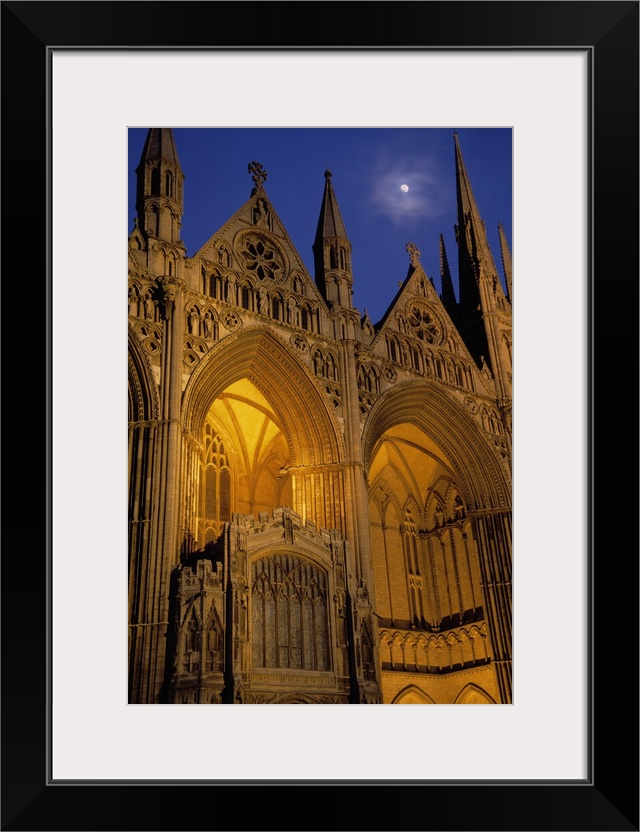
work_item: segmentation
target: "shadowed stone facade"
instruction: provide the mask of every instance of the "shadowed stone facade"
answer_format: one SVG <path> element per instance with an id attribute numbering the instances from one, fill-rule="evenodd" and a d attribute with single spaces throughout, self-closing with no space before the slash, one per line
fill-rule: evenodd
<path id="1" fill-rule="evenodd" d="M 501 228 L 503 290 L 458 144 L 454 135 L 459 284 L 457 300 L 441 238 L 441 296 L 422 268 L 418 249 L 408 242 L 408 273 L 383 319 L 376 324 L 352 306 L 351 247 L 328 170 L 313 249 L 315 275 L 308 273 L 266 192 L 267 172 L 255 161 L 248 166 L 252 184 L 249 200 L 191 257 L 182 242 L 183 176 L 171 129 L 150 129 L 137 172 L 137 218 L 129 239 L 129 702 L 134 703 L 261 703 L 378 704 L 511 703 L 511 593 L 511 257 Z"/>

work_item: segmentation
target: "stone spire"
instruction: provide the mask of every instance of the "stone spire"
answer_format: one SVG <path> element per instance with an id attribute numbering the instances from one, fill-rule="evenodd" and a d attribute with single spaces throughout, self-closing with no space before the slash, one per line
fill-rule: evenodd
<path id="1" fill-rule="evenodd" d="M 151 128 L 148 133 L 143 151 L 142 158 L 146 161 L 163 160 L 176 166 L 180 165 L 175 143 L 172 128 Z"/>
<path id="2" fill-rule="evenodd" d="M 456 229 L 458 248 L 460 305 L 463 311 L 475 310 L 481 301 L 478 284 L 481 278 L 492 280 L 497 276 L 497 271 L 487 239 L 485 225 L 482 219 L 475 199 L 461 151 L 457 133 L 454 133 L 458 214 L 458 223 Z"/>
<path id="3" fill-rule="evenodd" d="M 316 282 L 325 299 L 329 302 L 352 309 L 352 293 L 351 248 L 332 183 L 331 171 L 325 170 L 325 186 L 313 249 Z"/>
<path id="4" fill-rule="evenodd" d="M 507 302 L 487 239 L 485 225 L 480 215 L 462 156 L 457 134 L 454 133 L 457 196 L 458 202 L 458 223 L 456 229 L 458 246 L 459 298 L 457 322 L 460 333 L 480 368 L 485 360 L 494 379 L 499 398 L 506 401 L 511 394 L 511 354 L 507 344 L 511 342 L 511 326 L 507 308 Z"/>
<path id="5" fill-rule="evenodd" d="M 172 130 L 168 128 L 151 128 L 147 135 L 140 162 L 136 170 L 137 178 L 136 207 L 139 226 L 147 237 L 156 237 L 172 243 L 180 243 L 180 232 L 183 209 L 183 187 L 184 177 L 179 160 Z"/>
<path id="6" fill-rule="evenodd" d="M 442 290 L 441 299 L 450 316 L 455 320 L 456 316 L 457 306 L 453 283 L 450 271 L 443 235 L 439 234 L 439 241 L 440 263 L 440 271 Z"/>
<path id="7" fill-rule="evenodd" d="M 503 269 L 508 294 L 508 298 L 511 303 L 512 299 L 512 262 L 510 250 L 502 224 L 498 222 L 499 239 L 502 259 Z"/>

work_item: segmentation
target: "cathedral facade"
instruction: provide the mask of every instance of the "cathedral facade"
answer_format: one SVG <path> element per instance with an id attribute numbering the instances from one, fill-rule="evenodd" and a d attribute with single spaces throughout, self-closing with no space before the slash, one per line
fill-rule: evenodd
<path id="1" fill-rule="evenodd" d="M 272 704 L 506 704 L 512 701 L 511 505 L 512 293 L 510 252 L 501 231 L 502 286 L 455 134 L 453 138 L 457 195 L 458 299 L 441 237 L 441 295 L 421 266 L 419 250 L 408 243 L 408 273 L 383 318 L 375 323 L 352 306 L 351 246 L 328 170 L 313 249 L 314 275 L 309 274 L 266 192 L 266 173 L 256 161 L 248 165 L 252 186 L 248 201 L 191 257 L 181 239 L 184 179 L 173 133 L 169 128 L 151 128 L 137 170 L 137 218 L 128 240 L 129 610 L 129 703 Z"/>

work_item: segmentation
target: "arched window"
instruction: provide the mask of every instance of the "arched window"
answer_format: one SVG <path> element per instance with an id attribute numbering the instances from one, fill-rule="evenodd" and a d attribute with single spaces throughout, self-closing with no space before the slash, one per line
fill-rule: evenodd
<path id="1" fill-rule="evenodd" d="M 364 678 L 371 680 L 375 679 L 374 653 L 373 650 L 373 640 L 366 624 L 362 621 L 361 630 L 361 639 L 360 637 L 363 670 Z"/>
<path id="2" fill-rule="evenodd" d="M 424 626 L 425 619 L 422 594 L 422 582 L 419 552 L 417 527 L 411 510 L 407 509 L 404 519 L 403 527 L 401 531 L 403 542 L 407 575 L 407 583 L 410 618 L 410 625 L 414 628 Z"/>
<path id="3" fill-rule="evenodd" d="M 231 502 L 230 487 L 230 472 L 228 456 L 221 438 L 213 432 L 211 425 L 207 424 L 205 432 L 205 456 L 202 512 L 205 542 L 215 540 L 222 531 L 223 523 L 230 521 L 230 506 Z"/>
<path id="4" fill-rule="evenodd" d="M 251 570 L 252 639 L 252 667 L 290 668 L 321 671 L 330 669 L 327 602 L 328 598 L 327 576 L 324 570 L 297 555 L 289 554 L 276 554 L 253 562 Z"/>
<path id="5" fill-rule="evenodd" d="M 156 205 L 152 205 L 148 210 L 147 219 L 147 229 L 150 234 L 157 236 L 159 231 L 159 216 L 158 209 Z"/>
<path id="6" fill-rule="evenodd" d="M 373 393 L 378 394 L 380 391 L 380 379 L 378 371 L 376 367 L 373 365 L 368 369 L 367 382 L 368 390 Z"/>
<path id="7" fill-rule="evenodd" d="M 224 644 L 223 629 L 217 615 L 214 610 L 206 636 L 205 645 L 205 671 L 216 671 L 220 672 L 224 670 Z"/>
<path id="8" fill-rule="evenodd" d="M 193 609 L 183 628 L 183 670 L 188 673 L 198 672 L 200 668 L 200 659 L 201 637 L 199 623 Z"/>
<path id="9" fill-rule="evenodd" d="M 160 171 L 159 167 L 154 167 L 151 172 L 151 193 L 154 195 L 160 195 Z"/>
<path id="10" fill-rule="evenodd" d="M 337 380 L 337 368 L 336 361 L 332 354 L 328 352 L 326 359 L 326 371 L 325 373 L 326 377 L 332 380 Z"/>
<path id="11" fill-rule="evenodd" d="M 503 335 L 502 340 L 504 344 L 508 354 L 509 360 L 512 361 L 512 344 L 509 338 L 505 335 Z"/>

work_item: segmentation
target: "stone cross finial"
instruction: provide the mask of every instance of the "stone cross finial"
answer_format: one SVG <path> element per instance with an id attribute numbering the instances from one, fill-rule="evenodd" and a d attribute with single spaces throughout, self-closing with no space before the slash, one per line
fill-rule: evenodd
<path id="1" fill-rule="evenodd" d="M 263 167 L 260 163 L 254 161 L 248 164 L 248 171 L 252 176 L 254 183 L 254 191 L 260 190 L 267 178 L 267 174 Z"/>
<path id="2" fill-rule="evenodd" d="M 409 254 L 411 265 L 415 267 L 419 264 L 420 251 L 414 243 L 410 242 L 406 244 L 406 249 Z"/>

